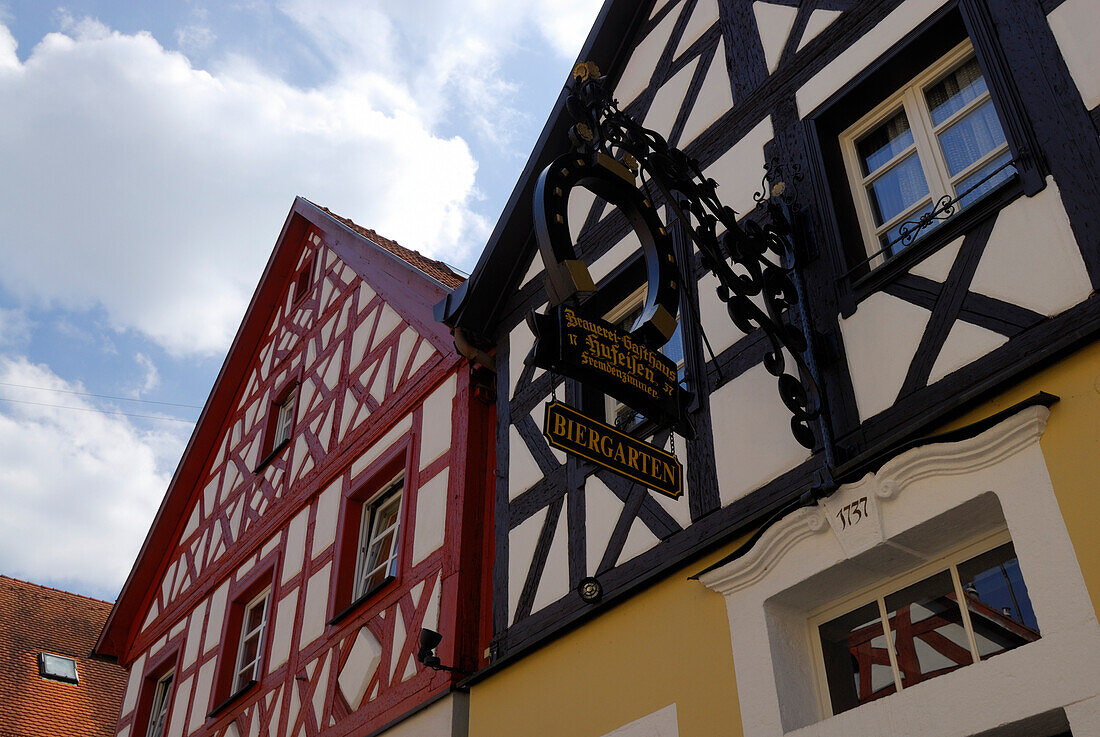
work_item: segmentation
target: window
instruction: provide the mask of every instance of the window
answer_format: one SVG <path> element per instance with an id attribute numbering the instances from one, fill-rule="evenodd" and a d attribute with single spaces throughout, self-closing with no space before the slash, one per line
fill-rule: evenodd
<path id="1" fill-rule="evenodd" d="M 312 282 L 312 277 L 313 261 L 311 257 L 301 269 L 294 284 L 293 302 L 296 303 L 300 302 L 308 292 Z"/>
<path id="2" fill-rule="evenodd" d="M 816 638 L 824 712 L 837 714 L 979 661 L 983 661 L 1039 639 L 1039 630 L 1011 540 L 1004 534 L 969 547 L 943 561 L 880 587 L 874 594 L 828 609 L 810 619 Z"/>
<path id="3" fill-rule="evenodd" d="M 145 733 L 146 737 L 163 737 L 165 730 L 172 692 L 173 672 L 169 671 L 157 681 L 155 686 L 149 719 Z"/>
<path id="4" fill-rule="evenodd" d="M 236 693 L 260 678 L 265 629 L 267 624 L 270 593 L 269 588 L 250 601 L 244 608 L 241 631 L 235 665 L 232 692 Z"/>
<path id="5" fill-rule="evenodd" d="M 38 657 L 39 672 L 42 677 L 75 684 L 79 681 L 76 661 L 72 658 L 44 652 L 39 652 Z"/>
<path id="6" fill-rule="evenodd" d="M 1047 170 L 1038 141 L 1016 86 L 986 0 L 950 0 L 856 75 L 848 83 L 804 116 L 814 193 L 822 219 L 821 238 L 835 272 L 841 315 L 851 316 L 858 302 L 922 259 L 965 234 L 1020 195 L 1034 196 L 1045 187 Z M 938 217 L 917 228 L 916 220 L 938 208 Z"/>
<path id="7" fill-rule="evenodd" d="M 969 41 L 964 42 L 842 134 L 841 139 L 847 172 L 871 266 L 877 266 L 920 236 L 919 218 L 938 209 L 945 215 L 944 203 L 957 200 L 953 213 L 965 208 L 1013 176 L 1016 169 L 987 84 Z M 931 220 L 929 228 L 940 221 Z"/>
<path id="8" fill-rule="evenodd" d="M 397 575 L 398 550 L 403 479 L 398 477 L 373 499 L 363 503 L 353 597 L 357 601 Z"/>
<path id="9" fill-rule="evenodd" d="M 295 393 L 291 391 L 291 394 L 285 398 L 277 406 L 275 426 L 272 445 L 278 447 L 290 439 L 291 431 L 293 422 Z"/>
<path id="10" fill-rule="evenodd" d="M 647 288 L 643 285 L 632 294 L 617 307 L 609 312 L 604 319 L 624 330 L 629 331 L 642 313 Z M 606 421 L 620 429 L 628 432 L 642 423 L 645 417 L 617 399 L 608 395 L 605 399 L 605 413 Z M 684 375 L 684 350 L 681 324 L 678 320 L 676 329 L 669 341 L 661 348 L 661 353 L 676 363 L 679 378 L 682 382 Z"/>

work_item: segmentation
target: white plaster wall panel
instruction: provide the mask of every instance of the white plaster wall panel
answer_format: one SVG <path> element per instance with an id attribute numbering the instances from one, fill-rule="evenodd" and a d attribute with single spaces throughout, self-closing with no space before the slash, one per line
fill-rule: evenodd
<path id="1" fill-rule="evenodd" d="M 777 380 L 761 365 L 757 365 L 719 389 L 711 398 L 713 430 L 720 497 L 723 507 L 800 463 L 808 456 L 808 451 L 797 444 L 790 432 L 790 415 L 778 397 Z"/>
<path id="2" fill-rule="evenodd" d="M 383 304 L 381 313 L 378 319 L 377 327 L 375 331 L 372 349 L 377 347 L 380 343 L 392 333 L 395 328 L 402 324 L 400 316 L 387 304 Z"/>
<path id="3" fill-rule="evenodd" d="M 187 716 L 187 710 L 183 708 L 172 710 L 170 723 L 165 733 L 167 737 L 183 737 L 185 720 Z M 193 679 L 188 676 L 175 690 L 173 696 L 181 704 L 186 704 L 190 698 Z"/>
<path id="4" fill-rule="evenodd" d="M 972 291 L 1025 307 L 1049 316 L 1056 315 L 1089 297 L 1093 289 L 1056 185 L 1051 178 L 1047 187 L 1035 197 L 1018 199 L 1000 213 L 971 283 Z"/>
<path id="5" fill-rule="evenodd" d="M 146 618 L 141 629 L 146 629 L 154 622 L 159 611 L 159 607 L 157 602 L 155 599 L 152 603 Z"/>
<path id="6" fill-rule="evenodd" d="M 337 519 L 341 498 L 341 479 L 337 480 L 328 486 L 318 499 L 313 531 L 312 550 L 312 556 L 315 557 L 332 543 L 335 538 Z"/>
<path id="7" fill-rule="evenodd" d="M 532 612 L 538 611 L 569 593 L 567 505 L 563 503 L 560 510 L 558 519 L 541 577 L 539 581 L 533 601 Z"/>
<path id="8" fill-rule="evenodd" d="M 410 377 L 414 375 L 435 353 L 429 341 L 422 341 L 412 362 L 409 372 Z"/>
<path id="9" fill-rule="evenodd" d="M 339 318 L 335 330 L 336 334 L 339 335 L 343 333 L 346 327 L 352 304 L 354 303 L 349 299 L 344 302 L 339 314 Z M 346 282 L 351 283 L 349 278 Z"/>
<path id="10" fill-rule="evenodd" d="M 698 283 L 700 321 L 701 326 L 716 356 L 744 336 L 731 321 L 725 304 L 719 299 L 715 290 L 720 284 L 718 277 L 707 271 Z M 710 360 L 708 351 L 706 358 Z"/>
<path id="11" fill-rule="evenodd" d="M 633 721 L 602 736 L 604 737 L 679 737 L 676 709 L 677 704 L 673 703 L 650 714 Z"/>
<path id="12" fill-rule="evenodd" d="M 695 60 L 688 63 L 658 89 L 643 123 L 646 128 L 650 128 L 668 139 L 674 123 L 682 107 L 687 91 L 699 60 Z"/>
<path id="13" fill-rule="evenodd" d="M 294 473 L 300 476 L 303 463 L 309 454 L 309 444 L 306 439 L 306 435 L 299 435 L 294 444 L 292 467 Z"/>
<path id="14" fill-rule="evenodd" d="M 388 666 L 389 680 L 393 684 L 397 664 L 400 659 L 401 650 L 404 646 L 407 634 L 404 624 L 404 620 L 401 603 L 399 604 L 396 611 L 394 626 L 394 631 L 390 653 L 390 657 Z"/>
<path id="15" fill-rule="evenodd" d="M 343 345 L 336 348 L 330 359 L 328 367 L 323 377 L 323 381 L 326 387 L 330 390 L 336 387 L 341 374 L 340 370 L 342 361 Z M 325 400 L 321 397 L 318 397 L 319 402 Z"/>
<path id="16" fill-rule="evenodd" d="M 446 529 L 446 516 L 447 512 L 449 469 L 445 469 L 421 485 L 417 491 L 412 558 L 412 564 L 415 566 L 444 544 Z"/>
<path id="17" fill-rule="evenodd" d="M 188 732 L 192 732 L 198 729 L 203 723 L 207 714 L 213 705 L 211 703 L 211 691 L 215 672 L 216 660 L 211 658 L 201 666 L 195 682 L 195 692 L 188 722 Z M 184 711 L 183 706 L 184 702 L 177 702 L 181 704 L 179 711 Z"/>
<path id="18" fill-rule="evenodd" d="M 715 179 L 718 185 L 717 196 L 740 215 L 747 213 L 755 207 L 753 195 L 759 188 L 764 172 L 765 158 L 763 148 L 765 144 L 773 138 L 772 119 L 768 115 L 731 148 L 704 171 L 705 176 Z"/>
<path id="19" fill-rule="evenodd" d="M 927 278 L 939 283 L 944 283 L 948 277 L 964 239 L 960 237 L 951 242 L 918 263 L 909 270 L 911 274 Z"/>
<path id="20" fill-rule="evenodd" d="M 417 671 L 416 660 L 413 658 L 408 658 L 406 662 L 405 668 L 401 678 L 402 682 L 406 681 L 415 676 Z"/>
<path id="21" fill-rule="evenodd" d="M 945 376 L 1003 345 L 1008 339 L 1004 336 L 958 319 L 953 325 L 930 372 L 927 384 L 931 385 Z"/>
<path id="22" fill-rule="evenodd" d="M 624 71 L 614 91 L 614 96 L 624 108 L 637 97 L 648 85 L 661 55 L 668 41 L 679 14 L 679 1 L 675 6 L 649 34 L 636 46 Z"/>
<path id="23" fill-rule="evenodd" d="M 617 561 L 616 565 L 621 565 L 656 546 L 660 541 L 640 519 L 635 519 L 632 524 Z"/>
<path id="24" fill-rule="evenodd" d="M 948 0 L 909 0 L 900 5 L 873 28 L 869 30 L 796 91 L 796 100 L 800 117 L 805 117 L 855 76 L 860 73 L 875 60 Z"/>
<path id="25" fill-rule="evenodd" d="M 701 36 L 718 22 L 719 18 L 718 0 L 699 0 L 696 5 L 681 37 L 673 58 L 677 58 L 685 51 Z"/>
<path id="26" fill-rule="evenodd" d="M 323 451 L 327 452 L 330 446 L 330 442 L 335 423 L 336 403 L 332 403 L 327 410 L 321 423 L 322 427 L 317 439 Z"/>
<path id="27" fill-rule="evenodd" d="M 534 344 L 536 339 L 524 320 L 516 325 L 509 334 L 509 356 L 508 360 L 509 376 L 509 396 L 514 396 L 517 383 L 525 365 L 524 361 Z M 542 371 L 537 369 L 533 376 L 541 375 Z"/>
<path id="28" fill-rule="evenodd" d="M 592 576 L 596 574 L 611 535 L 624 506 L 623 502 L 599 479 L 593 476 L 588 478 L 585 488 L 585 519 L 587 575 Z"/>
<path id="29" fill-rule="evenodd" d="M 362 627 L 358 632 L 346 662 L 338 677 L 338 687 L 353 710 L 358 709 L 362 702 L 370 681 L 377 669 L 382 653 L 381 645 L 367 627 Z"/>
<path id="30" fill-rule="evenodd" d="M 423 403 L 423 417 L 420 452 L 420 465 L 422 469 L 438 458 L 450 448 L 451 442 L 453 407 L 457 384 L 457 375 L 452 375 L 435 389 Z"/>
<path id="31" fill-rule="evenodd" d="M 323 711 L 328 689 L 328 674 L 331 662 L 334 658 L 324 658 L 324 662 L 317 677 L 315 690 L 312 699 L 312 705 L 317 724 L 323 724 Z"/>
<path id="32" fill-rule="evenodd" d="M 431 580 L 432 588 L 427 608 L 423 620 L 423 627 L 434 630 L 438 629 L 439 616 L 442 588 L 440 584 L 440 574 L 436 574 Z"/>
<path id="33" fill-rule="evenodd" d="M 352 465 L 352 479 L 366 468 L 401 437 L 408 432 L 411 427 L 411 419 L 410 415 L 405 415 L 383 436 L 362 454 Z"/>
<path id="34" fill-rule="evenodd" d="M 634 231 L 630 230 L 626 236 L 588 266 L 593 281 L 597 283 L 641 248 L 640 240 Z"/>
<path id="35" fill-rule="evenodd" d="M 228 582 L 224 582 L 214 593 L 210 600 L 210 608 L 207 620 L 206 633 L 204 638 L 203 654 L 209 652 L 214 646 L 220 642 L 223 619 L 225 612 L 228 590 Z"/>
<path id="36" fill-rule="evenodd" d="M 327 619 L 327 612 L 329 583 L 331 568 L 331 561 L 310 577 L 306 590 L 302 614 L 299 646 L 302 650 L 323 633 Z"/>
<path id="37" fill-rule="evenodd" d="M 354 369 L 361 363 L 366 353 L 367 346 L 371 333 L 374 321 L 370 319 L 366 319 L 358 325 L 353 333 L 351 350 L 349 356 L 350 368 Z"/>
<path id="38" fill-rule="evenodd" d="M 508 468 L 508 479 L 509 499 L 511 500 L 543 478 L 542 471 L 528 449 L 522 438 L 514 427 L 509 427 Z"/>
<path id="39" fill-rule="evenodd" d="M 525 286 L 539 274 L 543 271 L 544 266 L 540 256 L 536 254 L 522 280 L 522 285 Z M 572 194 L 583 191 L 583 188 L 575 188 L 571 193 L 571 201 L 572 199 Z M 571 232 L 573 228 L 573 220 L 570 219 Z M 574 235 L 574 243 L 576 237 Z M 581 224 L 583 225 L 583 220 Z"/>
<path id="40" fill-rule="evenodd" d="M 570 190 L 567 205 L 567 217 L 571 240 L 575 245 L 578 241 L 580 232 L 595 201 L 597 195 L 581 186 L 577 186 Z M 541 256 L 536 254 L 530 267 L 536 275 L 543 267 Z M 524 282 L 529 281 L 525 277 Z"/>
<path id="41" fill-rule="evenodd" d="M 852 377 L 857 407 L 861 418 L 865 419 L 893 405 L 898 395 L 931 313 L 927 310 L 880 292 L 872 295 L 861 303 L 853 316 L 839 320 L 849 367 Z"/>
<path id="42" fill-rule="evenodd" d="M 124 716 L 132 711 L 136 703 L 141 684 L 146 656 L 143 652 L 134 662 L 131 666 L 127 683 L 127 687 L 125 692 L 120 712 L 120 716 Z"/>
<path id="43" fill-rule="evenodd" d="M 293 725 L 300 710 L 300 699 L 297 687 L 295 686 L 290 688 L 290 697 L 287 712 L 287 725 Z M 299 733 L 304 735 L 305 731 L 304 727 Z"/>
<path id="44" fill-rule="evenodd" d="M 170 600 L 170 593 L 175 582 L 175 578 L 179 564 L 179 560 L 175 560 L 168 568 L 162 581 L 160 594 L 162 600 L 166 602 Z"/>
<path id="45" fill-rule="evenodd" d="M 345 392 L 345 395 L 342 408 L 339 437 L 343 438 L 347 431 L 349 425 L 355 414 L 358 403 L 358 401 L 350 390 Z"/>
<path id="46" fill-rule="evenodd" d="M 839 10 L 819 9 L 815 9 L 810 15 L 796 51 L 800 50 L 809 42 L 823 31 L 835 20 L 843 13 Z"/>
<path id="47" fill-rule="evenodd" d="M 1096 43 L 1095 34 L 1100 25 L 1100 4 L 1093 0 L 1066 0 L 1048 15 L 1048 21 L 1073 79 L 1081 94 L 1086 108 L 1091 109 L 1100 104 L 1100 58 L 1100 44 Z"/>
<path id="48" fill-rule="evenodd" d="M 279 600 L 275 613 L 274 629 L 268 668 L 271 672 L 276 670 L 288 661 L 294 628 L 294 621 L 299 591 L 296 587 L 292 592 Z"/>
<path id="49" fill-rule="evenodd" d="M 186 670 L 197 658 L 204 630 L 207 602 L 205 598 L 200 604 L 193 609 L 189 620 L 188 633 L 181 663 L 181 670 Z"/>
<path id="50" fill-rule="evenodd" d="M 128 725 L 121 730 L 117 733 L 117 737 L 129 737 L 130 731 L 130 726 Z"/>
<path id="51" fill-rule="evenodd" d="M 769 73 L 775 71 L 797 15 L 798 8 L 758 1 L 752 5 Z"/>
<path id="52" fill-rule="evenodd" d="M 510 531 L 508 535 L 508 602 L 509 622 L 514 621 L 518 601 L 523 588 L 537 542 L 548 508 L 544 507 Z"/>
<path id="53" fill-rule="evenodd" d="M 397 348 L 397 358 L 396 362 L 397 370 L 397 375 L 395 378 L 395 387 L 397 382 L 408 363 L 411 352 L 418 336 L 416 332 L 410 328 L 406 328 L 399 336 Z"/>
<path id="54" fill-rule="evenodd" d="M 200 507 L 196 504 L 189 518 L 181 537 L 182 540 L 186 540 L 194 533 L 198 526 L 200 519 Z"/>
<path id="55" fill-rule="evenodd" d="M 258 560 L 258 556 L 255 555 L 248 558 L 241 564 L 240 564 L 235 573 L 236 580 L 239 580 L 252 569 Z M 243 508 L 244 504 L 241 504 L 239 508 Z"/>
<path id="56" fill-rule="evenodd" d="M 386 396 L 389 391 L 389 385 L 390 379 L 389 370 L 390 366 L 389 357 L 392 351 L 385 351 L 385 357 L 378 361 L 373 377 L 370 380 L 369 393 L 380 405 L 384 403 Z M 367 381 L 367 375 L 364 373 L 363 381 Z"/>
<path id="57" fill-rule="evenodd" d="M 734 105 L 724 49 L 724 40 L 720 40 L 702 86 L 682 131 L 680 141 L 681 148 L 689 144 L 714 123 Z"/>
<path id="58" fill-rule="evenodd" d="M 368 304 L 373 300 L 376 295 L 373 289 L 364 282 L 360 282 L 358 287 L 357 310 L 361 313 Z"/>
<path id="59" fill-rule="evenodd" d="M 668 0 L 656 0 L 656 1 L 650 15 L 650 19 L 654 18 L 662 8 L 668 4 Z"/>

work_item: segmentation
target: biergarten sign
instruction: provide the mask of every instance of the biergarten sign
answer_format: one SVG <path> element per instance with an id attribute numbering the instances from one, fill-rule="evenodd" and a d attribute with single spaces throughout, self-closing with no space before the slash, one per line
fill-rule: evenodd
<path id="1" fill-rule="evenodd" d="M 679 498 L 683 492 L 683 468 L 676 456 L 660 448 L 637 439 L 610 425 L 593 419 L 560 402 L 547 403 L 544 421 L 544 434 L 552 446 L 572 454 L 580 456 L 599 466 L 674 499 Z"/>

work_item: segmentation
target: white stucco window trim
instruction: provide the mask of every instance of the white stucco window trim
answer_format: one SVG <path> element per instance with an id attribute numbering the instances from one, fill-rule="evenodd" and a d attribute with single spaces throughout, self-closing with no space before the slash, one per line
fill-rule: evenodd
<path id="1" fill-rule="evenodd" d="M 944 737 L 1049 735 L 1071 726 L 1075 736 L 1100 734 L 1100 628 L 1049 478 L 1039 442 L 1050 411 L 1046 407 L 1032 405 L 974 437 L 956 442 L 928 444 L 902 453 L 856 483 L 847 484 L 818 506 L 797 510 L 771 527 L 749 553 L 699 577 L 703 584 L 726 597 L 743 731 L 755 737 L 849 737 L 853 735 L 889 734 L 893 737 Z M 915 569 L 964 543 L 1005 528 L 1011 535 L 1042 635 L 1041 640 L 834 716 L 825 715 L 818 688 L 809 621 L 811 613 L 879 582 Z M 856 525 L 840 522 L 839 510 L 866 498 L 867 515 Z"/>

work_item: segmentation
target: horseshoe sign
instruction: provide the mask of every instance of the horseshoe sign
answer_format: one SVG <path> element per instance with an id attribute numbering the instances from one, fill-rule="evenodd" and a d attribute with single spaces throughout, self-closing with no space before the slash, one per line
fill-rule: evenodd
<path id="1" fill-rule="evenodd" d="M 528 315 L 536 340 L 531 360 L 537 366 L 580 381 L 614 397 L 655 421 L 673 423 L 682 434 L 693 435 L 683 413 L 685 391 L 679 387 L 676 365 L 659 351 L 675 333 L 680 294 L 680 277 L 670 237 L 651 202 L 639 190 L 629 169 L 603 152 L 573 152 L 557 157 L 542 173 L 537 181 L 534 199 L 535 230 L 546 273 L 546 287 L 551 307 L 547 313 Z M 627 332 L 585 310 L 585 300 L 597 291 L 586 265 L 578 258 L 570 233 L 567 208 L 570 192 L 580 185 L 619 209 L 626 217 L 640 241 L 646 269 L 646 301 L 636 322 Z"/>

